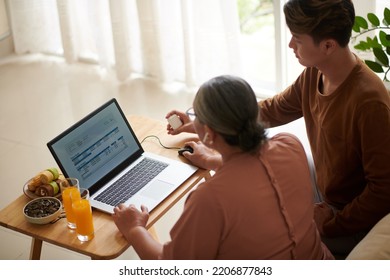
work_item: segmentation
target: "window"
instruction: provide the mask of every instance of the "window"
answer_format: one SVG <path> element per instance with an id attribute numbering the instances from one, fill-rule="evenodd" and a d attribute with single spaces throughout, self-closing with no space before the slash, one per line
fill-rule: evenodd
<path id="1" fill-rule="evenodd" d="M 21 0 L 7 2 L 10 13 L 10 20 L 16 54 L 39 52 L 49 54 L 64 55 L 66 62 L 85 61 L 96 63 L 107 69 L 115 69 L 119 81 L 125 81 L 133 74 L 149 76 L 163 82 L 180 82 L 189 87 L 196 87 L 212 76 L 229 73 L 241 76 L 251 84 L 260 98 L 271 96 L 281 91 L 294 81 L 303 69 L 288 46 L 290 34 L 284 21 L 283 6 L 287 0 L 276 1 L 270 0 L 202 0 L 192 1 L 170 0 L 128 0 L 124 1 L 94 0 L 78 2 L 66 0 L 62 1 L 50 0 Z M 367 1 L 363 0 L 354 0 L 356 14 L 363 14 L 375 10 L 375 5 L 384 5 L 388 0 Z"/>
<path id="2" fill-rule="evenodd" d="M 294 81 L 303 69 L 294 56 L 292 51 L 288 50 L 289 32 L 285 25 L 283 13 L 282 9 L 285 1 L 259 0 L 237 0 L 240 20 L 241 42 L 243 73 L 243 77 L 249 81 L 253 86 L 259 97 L 265 97 L 273 95 L 281 91 L 289 84 Z"/>
<path id="3" fill-rule="evenodd" d="M 266 97 L 271 96 L 281 91 L 293 82 L 302 71 L 304 67 L 299 64 L 292 51 L 288 46 L 291 35 L 284 21 L 283 6 L 287 0 L 274 1 L 272 0 L 237 0 L 240 20 L 241 39 L 241 53 L 243 72 L 243 77 L 251 83 L 259 97 Z M 366 15 L 368 12 L 383 11 L 384 6 L 388 5 L 388 0 L 378 0 L 374 1 L 358 0 L 353 0 L 356 15 Z M 354 51 L 353 46 L 350 50 Z"/>

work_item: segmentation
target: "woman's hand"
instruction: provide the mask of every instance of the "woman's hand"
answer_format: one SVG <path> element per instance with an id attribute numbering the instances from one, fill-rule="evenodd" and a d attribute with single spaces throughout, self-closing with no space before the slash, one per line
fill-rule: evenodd
<path id="1" fill-rule="evenodd" d="M 135 250 L 139 257 L 142 259 L 156 260 L 161 256 L 163 252 L 163 248 L 162 244 L 155 240 L 152 236 L 146 229 L 146 225 L 149 218 L 149 214 L 148 210 L 145 206 L 141 206 L 141 211 L 137 210 L 135 206 L 131 204 L 128 208 L 124 204 L 120 204 L 114 208 L 114 213 L 112 216 L 115 223 L 119 230 L 126 239 L 132 246 Z"/>
<path id="2" fill-rule="evenodd" d="M 114 213 L 112 216 L 115 223 L 119 230 L 130 244 L 132 242 L 131 237 L 132 231 L 138 227 L 146 228 L 145 227 L 149 218 L 149 214 L 148 210 L 145 206 L 141 206 L 141 212 L 133 205 L 127 207 L 123 204 L 120 204 L 114 208 Z"/>
<path id="3" fill-rule="evenodd" d="M 206 146 L 200 141 L 197 142 L 191 141 L 184 144 L 189 146 L 193 149 L 193 153 L 188 152 L 184 152 L 183 155 L 186 158 L 194 165 L 207 170 L 215 170 L 219 168 L 222 164 L 222 158 L 220 154 L 216 151 Z"/>
<path id="4" fill-rule="evenodd" d="M 179 117 L 183 124 L 183 125 L 177 128 L 178 129 L 173 129 L 169 123 L 167 126 L 167 130 L 168 134 L 172 135 L 176 135 L 181 133 L 184 132 L 191 133 L 195 133 L 195 129 L 194 129 L 192 120 L 188 117 L 186 113 L 174 110 L 172 110 L 166 115 L 166 119 L 175 114 Z"/>

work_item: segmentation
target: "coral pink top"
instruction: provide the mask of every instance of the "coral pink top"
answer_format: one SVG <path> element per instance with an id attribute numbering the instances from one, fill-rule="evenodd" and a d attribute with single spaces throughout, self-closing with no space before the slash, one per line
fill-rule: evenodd
<path id="1" fill-rule="evenodd" d="M 332 255 L 322 243 L 313 218 L 313 197 L 309 172 L 306 156 L 302 146 L 297 137 L 284 133 L 275 136 L 264 145 L 260 153 L 256 155 L 245 153 L 239 154 L 224 163 L 214 176 L 203 183 L 188 196 L 183 213 L 171 231 L 171 241 L 164 245 L 162 258 L 167 259 L 333 259 Z"/>

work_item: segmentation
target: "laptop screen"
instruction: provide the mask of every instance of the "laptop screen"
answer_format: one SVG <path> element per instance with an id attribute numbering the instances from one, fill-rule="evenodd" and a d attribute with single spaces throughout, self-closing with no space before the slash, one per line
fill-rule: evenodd
<path id="1" fill-rule="evenodd" d="M 98 187 L 109 180 L 137 157 L 143 153 L 142 147 L 140 145 L 125 117 L 116 100 L 112 99 L 62 133 L 47 144 L 57 163 L 66 177 L 74 177 L 79 179 L 80 187 L 87 188 L 94 186 Z"/>

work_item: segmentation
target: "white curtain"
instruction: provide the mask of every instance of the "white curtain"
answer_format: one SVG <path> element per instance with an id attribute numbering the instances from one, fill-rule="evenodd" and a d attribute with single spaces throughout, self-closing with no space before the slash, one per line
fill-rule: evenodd
<path id="1" fill-rule="evenodd" d="M 191 86 L 195 86 L 214 76 L 224 74 L 239 74 L 241 70 L 239 52 L 239 23 L 236 0 L 39 0 L 12 0 L 7 2 L 10 13 L 10 18 L 16 53 L 20 54 L 36 52 L 63 55 L 68 63 L 83 61 L 95 62 L 106 68 L 115 69 L 119 81 L 124 81 L 134 74 L 140 74 L 154 78 L 164 82 L 179 81 Z"/>

